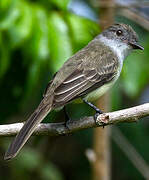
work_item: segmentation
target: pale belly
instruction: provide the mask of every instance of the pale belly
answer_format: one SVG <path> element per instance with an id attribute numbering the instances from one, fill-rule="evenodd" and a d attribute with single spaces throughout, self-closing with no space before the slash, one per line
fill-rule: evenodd
<path id="1" fill-rule="evenodd" d="M 110 82 L 103 85 L 95 90 L 91 92 L 87 95 L 83 98 L 89 101 L 95 101 L 96 100 L 104 94 L 112 87 L 119 77 L 121 72 L 122 66 L 123 63 L 121 63 L 117 71 L 117 73 L 114 79 Z"/>
<path id="2" fill-rule="evenodd" d="M 96 100 L 108 91 L 114 84 L 118 78 L 120 73 L 118 73 L 114 80 L 106 84 L 105 84 L 102 86 L 93 91 L 87 95 L 86 95 L 84 99 L 85 99 L 89 101 L 95 101 Z"/>
<path id="3" fill-rule="evenodd" d="M 88 100 L 89 101 L 95 101 L 96 100 L 104 94 L 111 88 L 114 83 L 115 82 L 111 82 L 111 83 L 106 84 L 99 88 L 93 91 L 87 95 L 84 99 Z"/>

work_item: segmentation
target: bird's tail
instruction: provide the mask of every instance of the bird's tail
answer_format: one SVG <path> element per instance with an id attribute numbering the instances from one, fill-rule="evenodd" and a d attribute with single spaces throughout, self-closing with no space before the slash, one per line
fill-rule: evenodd
<path id="1" fill-rule="evenodd" d="M 46 105 L 45 105 L 41 102 L 39 106 L 38 107 L 29 118 L 25 123 L 24 125 L 20 131 L 15 138 L 11 145 L 9 146 L 8 150 L 5 154 L 4 158 L 5 160 L 9 160 L 15 157 L 18 153 L 29 138 L 32 134 L 37 126 L 45 117 L 51 110 L 51 108 Z"/>

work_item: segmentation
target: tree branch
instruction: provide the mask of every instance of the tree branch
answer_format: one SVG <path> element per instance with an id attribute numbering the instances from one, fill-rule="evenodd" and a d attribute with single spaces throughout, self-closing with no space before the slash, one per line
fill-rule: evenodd
<path id="1" fill-rule="evenodd" d="M 121 123 L 126 122 L 135 122 L 139 119 L 144 117 L 149 116 L 149 103 L 148 103 L 134 107 L 126 109 L 113 112 L 105 113 L 98 116 L 96 122 L 95 121 L 93 116 L 88 117 L 84 117 L 80 119 L 69 122 L 68 125 L 69 128 L 66 127 L 64 122 L 60 123 L 42 123 L 38 125 L 34 133 L 34 135 L 45 135 L 56 136 L 68 134 L 73 132 L 85 129 L 90 128 L 101 126 L 103 126 L 103 122 L 106 125 Z M 15 135 L 19 132 L 23 125 L 23 123 L 13 123 L 15 124 L 1 125 L 0 126 L 0 136 L 11 136 Z"/>

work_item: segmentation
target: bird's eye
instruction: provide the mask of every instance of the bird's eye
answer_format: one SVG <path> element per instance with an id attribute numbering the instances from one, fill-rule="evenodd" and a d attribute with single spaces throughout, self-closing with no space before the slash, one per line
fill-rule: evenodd
<path id="1" fill-rule="evenodd" d="M 121 36 L 123 34 L 122 30 L 117 30 L 116 33 L 117 36 Z"/>

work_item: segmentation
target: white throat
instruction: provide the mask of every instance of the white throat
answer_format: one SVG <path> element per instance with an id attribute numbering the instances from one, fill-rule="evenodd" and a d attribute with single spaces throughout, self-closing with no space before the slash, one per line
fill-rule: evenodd
<path id="1" fill-rule="evenodd" d="M 127 57 L 131 50 L 131 48 L 126 43 L 120 42 L 117 41 L 113 39 L 109 39 L 102 35 L 99 36 L 100 41 L 110 48 L 110 49 L 114 51 L 114 52 L 118 57 L 119 60 L 123 62 L 119 62 L 122 63 L 123 63 L 124 59 Z"/>

